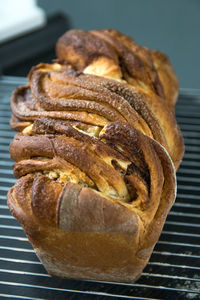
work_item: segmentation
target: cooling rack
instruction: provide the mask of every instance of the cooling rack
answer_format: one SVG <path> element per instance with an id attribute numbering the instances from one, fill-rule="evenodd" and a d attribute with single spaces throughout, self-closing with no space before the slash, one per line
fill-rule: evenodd
<path id="1" fill-rule="evenodd" d="M 200 90 L 186 89 L 181 89 L 178 103 L 176 109 L 177 120 L 181 128 L 184 137 L 186 149 L 183 161 L 177 175 L 178 185 L 176 202 L 169 214 L 162 233 L 149 262 L 140 279 L 134 284 L 70 280 L 50 277 L 36 256 L 20 225 L 11 215 L 6 203 L 6 195 L 9 189 L 15 182 L 12 172 L 13 161 L 10 159 L 8 150 L 9 144 L 15 134 L 9 127 L 10 112 L 9 99 L 14 88 L 25 83 L 25 78 L 11 77 L 1 77 L 0 82 L 0 299 L 19 299 L 108 299 L 200 299 Z"/>

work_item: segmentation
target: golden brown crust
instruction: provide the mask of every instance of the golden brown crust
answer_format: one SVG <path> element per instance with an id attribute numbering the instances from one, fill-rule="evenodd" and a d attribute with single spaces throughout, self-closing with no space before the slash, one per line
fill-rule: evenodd
<path id="1" fill-rule="evenodd" d="M 136 44 L 134 40 L 118 31 L 111 29 L 107 30 L 94 30 L 89 32 L 81 30 L 71 30 L 64 34 L 58 41 L 56 46 L 57 52 L 57 56 L 61 59 L 71 63 L 76 70 L 81 71 L 85 71 L 94 74 L 98 74 L 102 76 L 110 77 L 114 79 L 123 80 L 136 88 L 141 87 L 146 90 L 153 92 L 164 100 L 171 111 L 174 112 L 174 105 L 178 96 L 178 81 L 172 66 L 167 55 L 157 50 L 153 51 L 147 48 Z"/>
<path id="2" fill-rule="evenodd" d="M 162 54 L 137 45 L 133 40 L 117 31 L 113 30 L 91 31 L 71 30 L 58 40 L 57 47 L 58 60 L 51 64 L 40 64 L 32 68 L 28 76 L 28 85 L 15 89 L 11 99 L 12 118 L 10 123 L 11 127 L 19 131 L 10 145 L 10 157 L 15 160 L 14 173 L 19 181 L 9 190 L 7 198 L 9 207 L 12 213 L 22 225 L 38 256 L 50 274 L 64 277 L 129 282 L 137 280 L 149 259 L 155 244 L 159 237 L 166 218 L 175 198 L 176 190 L 175 170 L 179 166 L 183 153 L 183 140 L 175 119 L 173 108 L 177 91 L 177 81 L 167 57 Z"/>
<path id="3" fill-rule="evenodd" d="M 112 60 L 113 64 L 118 64 L 120 67 L 124 78 L 126 78 L 126 73 L 136 80 L 140 80 L 149 86 L 151 89 L 156 91 L 159 95 L 163 96 L 163 89 L 154 67 L 151 55 L 148 54 L 148 50 L 140 46 L 140 51 L 135 51 L 134 42 L 129 38 L 115 30 L 103 30 L 87 32 L 88 31 L 72 30 L 69 31 L 58 40 L 57 47 L 57 54 L 58 58 L 65 60 L 71 64 L 76 70 L 81 71 L 99 57 L 105 57 Z M 148 56 L 148 59 L 142 59 L 145 57 Z"/>
<path id="4" fill-rule="evenodd" d="M 170 112 L 165 103 L 157 95 L 150 91 L 147 92 L 143 89 L 139 88 L 135 89 L 114 80 L 92 75 L 73 73 L 64 65 L 55 64 L 59 67 L 59 71 L 55 71 L 55 65 L 41 64 L 31 70 L 29 77 L 30 87 L 23 87 L 16 90 L 13 95 L 11 101 L 11 107 L 14 114 L 18 119 L 32 121 L 39 117 L 46 117 L 64 119 L 71 119 L 99 126 L 103 126 L 110 121 L 122 120 L 128 123 L 146 135 L 155 139 L 165 147 L 169 152 L 174 162 L 177 169 L 181 161 L 183 153 L 183 140 L 175 119 L 174 114 Z"/>
<path id="5" fill-rule="evenodd" d="M 174 106 L 177 100 L 178 96 L 178 91 L 179 85 L 178 80 L 175 74 L 172 66 L 169 61 L 169 59 L 166 54 L 163 53 L 157 50 L 158 51 L 152 51 L 152 55 L 154 62 L 155 67 L 158 73 L 160 80 L 162 83 L 164 90 L 166 98 L 166 102 L 171 111 L 174 111 Z"/>
<path id="6" fill-rule="evenodd" d="M 92 270 L 94 279 L 129 281 L 138 277 L 148 259 L 153 247 L 159 236 L 167 214 L 173 202 L 175 195 L 175 177 L 172 163 L 168 155 L 158 143 L 140 133 L 125 122 L 112 122 L 107 125 L 100 141 L 78 132 L 73 134 L 73 129 L 66 131 L 66 136 L 59 136 L 53 123 L 51 130 L 56 132 L 56 136 L 48 136 L 48 128 L 45 128 L 47 135 L 42 135 L 43 131 L 39 128 L 41 135 L 28 136 L 18 135 L 11 145 L 11 155 L 17 153 L 18 157 L 12 157 L 18 160 L 23 159 L 24 168 L 30 164 L 30 158 L 37 155 L 39 161 L 43 162 L 42 157 L 60 157 L 71 164 L 74 153 L 78 152 L 73 163 L 90 177 L 96 185 L 92 188 L 83 187 L 75 183 L 67 183 L 63 186 L 59 182 L 55 182 L 43 175 L 30 175 L 22 176 L 14 187 L 10 191 L 8 195 L 8 204 L 15 217 L 21 222 L 39 256 L 43 260 L 48 270 L 55 275 L 60 275 L 59 259 L 63 263 L 68 259 L 63 276 L 90 278 Z M 111 165 L 109 170 L 110 176 L 106 177 L 107 164 L 102 162 L 102 171 L 112 194 L 115 189 L 116 193 L 114 197 L 110 195 L 99 185 L 99 177 L 94 175 L 96 164 L 91 171 L 87 163 L 93 162 L 91 153 L 86 159 L 87 165 L 82 163 L 80 158 L 84 150 L 79 146 L 75 152 L 71 147 L 77 143 L 70 144 L 70 149 L 66 148 L 65 140 L 69 136 L 79 140 L 84 139 L 84 144 L 88 145 L 85 154 L 93 144 L 96 154 L 101 155 L 105 158 L 108 154 L 112 155 L 112 159 L 127 161 L 126 157 L 130 156 L 130 168 L 124 169 L 124 182 L 133 175 L 137 174 L 139 182 L 147 184 L 147 195 L 142 194 L 135 184 L 137 199 L 126 199 L 122 197 L 122 185 L 119 180 L 116 187 L 115 182 L 119 170 L 112 166 L 116 175 L 112 176 Z M 84 263 L 78 264 L 68 257 L 68 251 L 64 254 L 62 260 L 60 251 L 55 249 L 58 240 L 62 249 L 70 238 L 71 251 L 76 253 L 77 239 L 79 239 L 79 248 L 87 249 L 83 238 L 86 233 L 87 242 L 92 248 L 92 255 L 88 254 Z M 102 264 L 96 262 L 102 261 L 102 252 L 105 247 L 111 252 Z M 124 268 L 121 274 L 116 275 L 116 268 Z M 104 267 L 109 257 L 110 261 L 106 273 Z M 121 253 L 116 253 L 114 248 L 118 246 Z M 117 255 L 123 260 L 116 264 Z M 43 148 L 39 146 L 39 140 L 43 141 Z M 58 141 L 62 137 L 62 148 Z M 25 139 L 28 147 L 24 151 Z M 101 173 L 99 163 L 97 171 Z M 30 217 L 33 223 L 30 229 Z M 82 257 L 86 255 L 80 250 Z M 120 150 L 117 154 L 116 145 Z M 46 142 L 50 137 L 51 143 Z M 51 212 L 46 215 L 46 210 Z M 47 255 L 43 257 L 45 250 Z M 127 263 L 131 264 L 128 269 Z M 83 234 L 82 239 L 79 232 Z M 95 159 L 99 161 L 100 157 Z M 77 275 L 78 270 L 81 272 Z"/>
<path id="7" fill-rule="evenodd" d="M 121 233 L 133 235 L 133 236 L 138 234 L 138 216 L 120 203 L 120 202 L 111 200 L 104 197 L 95 191 L 89 188 L 85 187 L 82 188 L 80 185 L 72 183 L 67 183 L 64 188 L 59 200 L 58 215 L 58 227 L 62 230 L 70 232 L 86 232 Z M 81 216 L 85 216 L 84 218 Z"/>
<path id="8" fill-rule="evenodd" d="M 71 62 L 70 53 L 73 48 L 73 57 L 77 57 L 83 59 L 84 63 L 80 66 L 74 63 L 73 64 L 76 70 L 91 74 L 98 74 L 101 76 L 116 79 L 126 83 L 135 90 L 137 94 L 141 95 L 143 99 L 147 104 L 149 108 L 155 115 L 167 139 L 168 148 L 161 142 L 169 152 L 175 164 L 176 170 L 180 164 L 183 155 L 184 145 L 181 134 L 174 117 L 174 107 L 178 94 L 178 81 L 168 57 L 164 53 L 157 51 L 152 51 L 145 47 L 139 46 L 129 37 L 115 30 L 110 29 L 108 30 L 97 30 L 89 32 L 83 31 L 76 32 L 76 30 L 70 31 L 63 35 L 57 42 L 57 54 L 59 58 L 66 59 L 69 63 Z M 103 55 L 102 50 L 100 47 L 101 41 L 103 49 L 108 48 L 105 52 L 112 50 L 117 56 L 118 60 L 113 55 L 113 61 L 107 55 Z M 84 42 L 80 53 L 76 48 L 76 43 L 81 40 L 81 36 L 84 36 Z M 95 56 L 89 58 L 90 54 L 89 50 L 92 44 L 96 45 L 96 40 L 98 40 L 98 47 L 92 49 Z M 65 45 L 69 57 L 65 57 Z M 60 53 L 60 45 L 62 45 L 62 53 Z M 70 49 L 68 46 L 70 41 Z M 74 44 L 74 39 L 77 42 Z M 104 64 L 104 69 L 101 68 Z M 160 141 L 154 136 L 156 140 Z"/>
<path id="9" fill-rule="evenodd" d="M 62 60 L 69 62 L 75 70 L 82 70 L 96 58 L 100 56 L 105 56 L 114 61 L 118 63 L 118 57 L 113 48 L 101 39 L 90 34 L 89 32 L 81 30 L 70 30 L 58 40 L 57 47 L 57 57 Z"/>

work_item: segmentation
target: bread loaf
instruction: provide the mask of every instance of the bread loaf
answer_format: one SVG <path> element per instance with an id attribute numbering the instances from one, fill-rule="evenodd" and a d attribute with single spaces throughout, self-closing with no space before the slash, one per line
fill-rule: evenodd
<path id="1" fill-rule="evenodd" d="M 12 118 L 10 123 L 12 128 L 18 131 L 10 146 L 10 155 L 16 162 L 14 166 L 14 174 L 18 179 L 17 183 L 9 190 L 7 198 L 9 207 L 13 215 L 22 225 L 36 253 L 49 274 L 69 278 L 132 282 L 138 279 L 147 263 L 161 232 L 168 213 L 174 201 L 176 193 L 176 172 L 183 156 L 184 146 L 181 134 L 175 119 L 174 106 L 178 93 L 178 81 L 167 56 L 159 51 L 153 51 L 138 45 L 130 38 L 114 30 L 91 31 L 71 30 L 62 36 L 57 43 L 57 60 L 50 64 L 40 64 L 32 68 L 28 76 L 28 85 L 15 89 L 11 99 Z"/>

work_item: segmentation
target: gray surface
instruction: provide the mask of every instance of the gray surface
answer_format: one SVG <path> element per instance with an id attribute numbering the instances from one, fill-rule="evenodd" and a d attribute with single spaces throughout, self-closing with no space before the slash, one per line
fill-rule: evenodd
<path id="1" fill-rule="evenodd" d="M 38 3 L 42 7 L 50 14 L 56 11 L 61 11 L 67 14 L 71 19 L 72 27 L 89 30 L 90 29 L 115 28 L 133 37 L 139 44 L 144 45 L 153 49 L 158 49 L 166 52 L 169 56 L 173 64 L 178 75 L 181 87 L 192 88 L 200 88 L 200 33 L 200 1 L 198 0 L 124 0 L 75 0 L 71 1 L 61 0 L 54 1 L 44 0 L 39 0 Z"/>

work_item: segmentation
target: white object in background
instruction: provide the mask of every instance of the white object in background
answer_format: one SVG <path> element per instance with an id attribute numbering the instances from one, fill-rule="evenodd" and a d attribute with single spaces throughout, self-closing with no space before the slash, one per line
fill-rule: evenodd
<path id="1" fill-rule="evenodd" d="M 0 3 L 0 43 L 11 39 L 21 35 L 26 32 L 34 31 L 33 30 L 43 26 L 46 22 L 46 17 L 44 12 L 41 8 L 37 7 L 37 0 L 1 0 Z"/>

